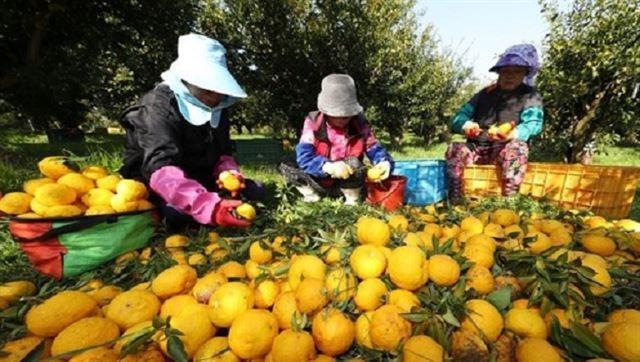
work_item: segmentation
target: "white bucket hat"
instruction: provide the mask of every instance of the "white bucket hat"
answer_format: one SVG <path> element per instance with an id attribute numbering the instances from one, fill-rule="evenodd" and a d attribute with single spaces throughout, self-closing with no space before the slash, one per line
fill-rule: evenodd
<path id="1" fill-rule="evenodd" d="M 202 35 L 190 33 L 179 37 L 178 42 L 178 58 L 172 63 L 169 71 L 181 79 L 200 88 L 217 92 L 218 93 L 238 98 L 244 98 L 248 96 L 229 71 L 227 67 L 226 56 L 226 50 L 218 41 Z"/>
<path id="2" fill-rule="evenodd" d="M 317 105 L 319 110 L 326 115 L 334 117 L 351 117 L 363 112 L 363 107 L 358 103 L 355 82 L 348 74 L 332 74 L 327 76 L 322 80 L 321 91 L 318 96 Z"/>

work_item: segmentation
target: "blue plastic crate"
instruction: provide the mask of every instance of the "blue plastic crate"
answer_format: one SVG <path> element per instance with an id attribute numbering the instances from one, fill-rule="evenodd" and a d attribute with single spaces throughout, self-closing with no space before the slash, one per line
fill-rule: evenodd
<path id="1" fill-rule="evenodd" d="M 446 198 L 447 194 L 446 171 L 446 166 L 445 161 L 439 160 L 411 160 L 409 161 L 396 161 L 395 166 L 394 174 L 406 176 L 408 180 L 405 192 L 405 203 L 413 205 L 425 205 L 441 201 Z"/>

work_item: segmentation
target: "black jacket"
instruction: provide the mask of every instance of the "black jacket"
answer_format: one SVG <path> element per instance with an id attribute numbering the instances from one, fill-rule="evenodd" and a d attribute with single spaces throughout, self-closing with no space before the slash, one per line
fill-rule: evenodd
<path id="1" fill-rule="evenodd" d="M 214 129 L 208 123 L 201 126 L 194 126 L 187 122 L 181 114 L 174 94 L 167 85 L 160 84 L 142 97 L 138 104 L 125 110 L 120 122 L 126 131 L 126 146 L 123 158 L 123 167 L 119 170 L 123 177 L 137 179 L 148 184 L 150 177 L 154 171 L 164 166 L 171 165 L 179 167 L 186 173 L 187 177 L 197 180 L 207 188 L 214 185 L 213 173 L 214 167 L 222 155 L 232 155 L 232 145 L 229 132 L 230 126 L 226 113 L 223 109 L 218 127 Z"/>

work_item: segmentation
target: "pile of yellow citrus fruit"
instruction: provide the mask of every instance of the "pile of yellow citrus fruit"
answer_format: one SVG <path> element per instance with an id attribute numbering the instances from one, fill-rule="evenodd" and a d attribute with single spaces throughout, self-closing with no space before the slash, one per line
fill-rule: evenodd
<path id="1" fill-rule="evenodd" d="M 221 236 L 212 231 L 203 250 L 194 251 L 192 239 L 184 234 L 167 236 L 161 249 L 167 250 L 176 263 L 150 280 L 126 290 L 94 279 L 77 290 L 64 290 L 29 308 L 24 320 L 28 336 L 9 342 L 3 349 L 18 360 L 44 340 L 48 358 L 96 346 L 72 357 L 70 361 L 163 361 L 171 355 L 168 337 L 157 330 L 143 349 L 125 357 L 118 357 L 128 342 L 145 332 L 153 331 L 154 318 L 161 317 L 177 330 L 187 356 L 195 361 L 298 361 L 373 360 L 393 358 L 404 361 L 545 361 L 569 360 L 567 351 L 552 338 L 554 325 L 568 331 L 577 323 L 594 335 L 602 349 L 600 357 L 624 361 L 640 361 L 640 312 L 637 305 L 621 306 L 599 320 L 586 313 L 587 306 L 546 304 L 532 298 L 531 279 L 498 267 L 503 253 L 533 257 L 537 266 L 564 258 L 587 270 L 583 277 L 592 280 L 590 302 L 606 297 L 616 286 L 612 270 L 621 268 L 640 274 L 640 223 L 630 220 L 609 221 L 597 216 L 582 218 L 579 224 L 532 215 L 525 216 L 507 208 L 470 214 L 453 223 L 432 207 L 403 209 L 404 214 L 365 216 L 356 219 L 348 242 L 325 243 L 302 252 L 303 236 L 264 238 L 250 243 L 245 258 L 232 260 Z M 456 295 L 465 297 L 445 336 L 438 336 L 428 331 L 443 315 L 434 316 L 438 304 L 449 303 Z M 38 292 L 32 283 L 19 281 L 0 286 L 0 307 Z M 501 309 L 490 295 L 510 285 L 511 297 Z M 122 257 L 147 261 L 152 250 L 148 248 Z"/>
<path id="2" fill-rule="evenodd" d="M 38 163 L 38 167 L 43 177 L 29 180 L 23 183 L 23 191 L 6 193 L 0 200 L 0 211 L 10 215 L 15 215 L 21 218 L 52 218 L 99 215 L 145 210 L 153 208 L 153 204 L 147 200 L 148 193 L 144 184 L 135 180 L 123 179 L 118 174 L 111 174 L 102 166 L 89 166 L 79 170 L 75 170 L 65 164 L 65 158 L 53 156 L 45 158 Z"/>

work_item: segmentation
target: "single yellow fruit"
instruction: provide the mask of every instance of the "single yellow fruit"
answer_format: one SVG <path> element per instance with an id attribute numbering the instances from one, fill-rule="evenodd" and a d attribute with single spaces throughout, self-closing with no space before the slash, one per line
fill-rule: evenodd
<path id="1" fill-rule="evenodd" d="M 465 248 L 468 248 L 474 245 L 479 245 L 484 247 L 492 253 L 494 253 L 496 249 L 496 244 L 495 240 L 491 237 L 487 235 L 483 234 L 479 234 L 470 237 L 465 244 Z"/>
<path id="2" fill-rule="evenodd" d="M 310 361 L 316 358 L 316 352 L 313 338 L 309 333 L 302 331 L 285 330 L 283 331 L 275 337 L 271 351 L 271 355 L 274 362 L 287 362 Z"/>
<path id="3" fill-rule="evenodd" d="M 423 231 L 423 233 L 428 235 L 431 236 L 430 239 L 434 236 L 439 239 L 442 234 L 442 231 L 441 226 L 435 223 L 428 223 L 424 226 Z"/>
<path id="4" fill-rule="evenodd" d="M 99 288 L 88 291 L 85 293 L 95 299 L 99 306 L 103 306 L 111 303 L 114 298 L 124 291 L 119 287 L 114 285 L 107 285 Z"/>
<path id="5" fill-rule="evenodd" d="M 146 186 L 142 183 L 138 181 L 130 179 L 124 179 L 119 181 L 116 187 L 116 194 L 121 197 L 125 201 L 133 201 L 142 199 L 146 198 L 147 192 Z"/>
<path id="6" fill-rule="evenodd" d="M 94 299 L 82 292 L 76 291 L 63 291 L 46 300 L 41 304 L 34 306 L 27 313 L 25 319 L 25 324 L 28 331 L 35 335 L 43 337 L 54 337 L 68 326 L 77 321 L 88 316 L 96 310 L 97 303 Z"/>
<path id="7" fill-rule="evenodd" d="M 236 208 L 235 211 L 241 218 L 252 221 L 253 220 L 255 220 L 256 216 L 256 212 L 255 208 L 251 205 L 247 203 L 243 203 Z"/>
<path id="8" fill-rule="evenodd" d="M 462 255 L 470 261 L 476 265 L 483 266 L 487 268 L 491 268 L 495 261 L 493 252 L 489 249 L 481 245 L 475 244 L 473 245 L 465 246 L 464 250 Z"/>
<path id="9" fill-rule="evenodd" d="M 428 262 L 422 250 L 417 247 L 411 246 L 401 246 L 392 251 L 389 262 L 388 272 L 393 283 L 398 287 L 409 290 L 416 290 L 423 286 L 428 281 L 429 273 Z"/>
<path id="10" fill-rule="evenodd" d="M 23 361 L 27 355 L 43 342 L 43 338 L 38 337 L 34 336 L 28 336 L 16 340 L 10 341 L 3 345 L 0 351 L 9 354 L 6 356 L 0 357 L 0 361 L 7 362 L 16 362 Z"/>
<path id="11" fill-rule="evenodd" d="M 29 213 L 25 213 L 17 215 L 17 218 L 24 219 L 37 219 L 43 217 L 34 212 L 27 212 Z"/>
<path id="12" fill-rule="evenodd" d="M 105 362 L 118 362 L 118 356 L 117 352 L 112 349 L 103 346 L 88 350 L 77 355 L 75 355 L 69 359 L 69 362 L 98 362 L 96 361 Z"/>
<path id="13" fill-rule="evenodd" d="M 584 223 L 587 227 L 592 229 L 597 228 L 608 228 L 610 224 L 607 221 L 604 217 L 598 216 L 592 216 L 585 219 Z"/>
<path id="14" fill-rule="evenodd" d="M 82 175 L 83 174 L 73 172 L 65 175 L 58 179 L 57 182 L 59 184 L 65 185 L 75 190 L 76 193 L 79 197 L 85 194 L 95 187 L 93 180 L 90 179 Z"/>
<path id="15" fill-rule="evenodd" d="M 266 309 L 271 308 L 274 304 L 277 297 L 280 291 L 280 288 L 278 284 L 272 280 L 264 280 L 258 284 L 255 288 L 254 293 L 255 297 L 254 299 L 254 303 L 257 308 Z"/>
<path id="16" fill-rule="evenodd" d="M 251 245 L 249 249 L 249 253 L 250 259 L 254 261 L 259 264 L 265 264 L 271 261 L 273 256 L 272 250 L 267 247 L 263 247 L 259 241 L 254 241 Z"/>
<path id="17" fill-rule="evenodd" d="M 327 292 L 324 286 L 324 281 L 316 278 L 305 278 L 298 286 L 295 292 L 296 303 L 298 308 L 302 313 L 312 314 L 323 308 L 328 302 Z"/>
<path id="18" fill-rule="evenodd" d="M 272 310 L 277 320 L 280 329 L 288 329 L 292 327 L 292 323 L 291 323 L 295 316 L 303 316 L 297 308 L 295 297 L 295 293 L 291 291 L 280 293 L 276 299 Z"/>
<path id="19" fill-rule="evenodd" d="M 388 304 L 381 307 L 374 312 L 371 318 L 370 333 L 371 341 L 374 348 L 389 351 L 393 351 L 411 336 L 411 323 L 400 315 L 405 312 L 395 305 Z"/>
<path id="20" fill-rule="evenodd" d="M 236 318 L 244 312 L 252 308 L 254 304 L 254 293 L 248 285 L 240 282 L 230 282 L 220 286 L 213 294 L 209 300 L 209 304 L 211 308 L 209 312 L 209 317 L 215 326 L 225 328 L 229 327 Z"/>
<path id="21" fill-rule="evenodd" d="M 244 279 L 246 276 L 246 269 L 243 265 L 238 262 L 234 261 L 229 261 L 219 267 L 217 271 L 222 274 L 229 278 Z"/>
<path id="22" fill-rule="evenodd" d="M 513 308 L 507 312 L 505 316 L 505 328 L 522 337 L 529 337 L 546 339 L 547 335 L 547 331 L 545 322 L 538 312 L 530 309 L 525 309 Z"/>
<path id="23" fill-rule="evenodd" d="M 552 323 L 555 317 L 558 321 L 561 327 L 568 329 L 570 328 L 570 319 L 568 314 L 565 310 L 561 309 L 553 309 L 547 313 L 544 317 L 545 325 L 546 323 L 547 331 L 548 335 L 551 335 L 552 327 Z"/>
<path id="24" fill-rule="evenodd" d="M 46 177 L 42 178 L 40 178 L 28 180 L 23 183 L 23 188 L 24 192 L 33 196 L 35 195 L 35 191 L 41 186 L 47 184 L 55 183 L 56 181 L 50 178 Z"/>
<path id="25" fill-rule="evenodd" d="M 110 206 L 93 206 L 95 207 L 90 207 L 85 211 L 85 215 L 87 216 L 102 215 L 107 215 L 116 213 L 114 209 Z"/>
<path id="26" fill-rule="evenodd" d="M 483 233 L 485 235 L 492 238 L 504 238 L 505 236 L 504 230 L 502 226 L 498 224 L 494 223 L 490 223 L 485 226 Z"/>
<path id="27" fill-rule="evenodd" d="M 312 333 L 317 349 L 327 356 L 338 356 L 346 352 L 353 344 L 355 337 L 355 325 L 348 317 L 337 309 L 327 308 L 317 313 L 313 319 L 312 326 Z"/>
<path id="28" fill-rule="evenodd" d="M 462 231 L 466 231 L 470 235 L 475 235 L 480 234 L 484 231 L 484 226 L 483 222 L 479 219 L 473 216 L 468 216 L 462 220 L 460 226 Z"/>
<path id="29" fill-rule="evenodd" d="M 552 246 L 564 246 L 568 244 L 572 241 L 572 235 L 566 229 L 562 228 L 557 228 L 550 233 L 549 236 L 551 243 Z"/>
<path id="30" fill-rule="evenodd" d="M 640 310 L 634 309 L 618 309 L 609 314 L 607 318 L 607 321 L 612 323 L 625 322 L 640 324 Z"/>
<path id="31" fill-rule="evenodd" d="M 197 273 L 195 269 L 186 265 L 176 265 L 161 272 L 152 282 L 151 286 L 153 293 L 157 295 L 160 299 L 165 299 L 174 295 L 180 294 L 184 294 L 190 291 L 197 281 Z"/>
<path id="32" fill-rule="evenodd" d="M 156 207 L 154 204 L 147 200 L 138 200 L 137 203 L 137 210 L 140 211 L 150 210 Z"/>
<path id="33" fill-rule="evenodd" d="M 509 209 L 497 209 L 492 213 L 491 217 L 491 221 L 494 223 L 504 227 L 510 226 L 519 223 L 520 219 L 518 214 L 514 211 Z"/>
<path id="34" fill-rule="evenodd" d="M 56 336 L 51 347 L 51 355 L 56 356 L 72 351 L 102 344 L 114 340 L 120 336 L 120 332 L 116 324 L 108 319 L 96 317 L 88 317 L 77 321 L 67 327 Z"/>
<path id="35" fill-rule="evenodd" d="M 166 248 L 181 248 L 187 246 L 190 242 L 189 238 L 186 236 L 178 234 L 174 234 L 166 238 L 164 244 Z"/>
<path id="36" fill-rule="evenodd" d="M 616 248 L 616 244 L 614 240 L 608 237 L 594 233 L 590 233 L 582 236 L 581 243 L 585 250 L 591 253 L 597 254 L 601 256 L 610 256 L 615 252 Z"/>
<path id="37" fill-rule="evenodd" d="M 111 200 L 114 195 L 111 191 L 99 188 L 95 188 L 90 190 L 81 198 L 83 203 L 88 207 L 103 206 L 110 206 Z"/>
<path id="38" fill-rule="evenodd" d="M 591 269 L 596 273 L 591 279 L 598 284 L 596 285 L 592 285 L 589 287 L 591 292 L 596 296 L 604 295 L 610 288 L 612 284 L 612 279 L 607 269 L 607 265 L 605 260 L 598 256 L 589 254 L 591 255 L 587 255 L 581 259 L 582 265 Z"/>
<path id="39" fill-rule="evenodd" d="M 462 322 L 461 328 L 485 337 L 490 341 L 495 342 L 501 334 L 504 327 L 504 322 L 502 317 L 498 310 L 490 303 L 484 300 L 478 299 L 470 299 L 465 304 L 467 315 Z"/>
<path id="40" fill-rule="evenodd" d="M 369 278 L 359 283 L 354 300 L 355 304 L 360 310 L 367 311 L 372 311 L 380 307 L 384 302 L 384 298 L 388 291 L 385 283 L 381 279 L 375 278 Z"/>
<path id="41" fill-rule="evenodd" d="M 544 339 L 540 338 L 531 337 L 523 339 L 519 342 L 516 351 L 516 358 L 518 362 L 535 362 L 539 361 L 560 362 L 564 360 L 554 347 Z"/>
<path id="42" fill-rule="evenodd" d="M 423 335 L 419 335 L 411 337 L 407 340 L 403 347 L 402 358 L 402 362 L 421 362 L 423 361 L 440 362 L 444 361 L 444 348 L 430 337 Z"/>
<path id="43" fill-rule="evenodd" d="M 466 286 L 470 289 L 474 289 L 478 293 L 482 295 L 487 294 L 493 291 L 495 286 L 495 281 L 490 270 L 483 266 L 478 265 L 474 265 L 467 271 L 467 275 Z"/>
<path id="44" fill-rule="evenodd" d="M 270 311 L 255 309 L 251 309 L 240 314 L 233 322 L 229 330 L 228 342 L 233 353 L 243 359 L 260 358 L 268 354 L 278 333 L 278 323 L 276 318 Z"/>
<path id="45" fill-rule="evenodd" d="M 323 261 L 330 265 L 334 265 L 342 260 L 342 254 L 341 249 L 334 246 L 328 245 L 323 245 L 320 249 L 321 254 L 323 255 Z"/>
<path id="46" fill-rule="evenodd" d="M 164 301 L 160 309 L 160 317 L 167 319 L 167 317 L 173 317 L 179 313 L 188 306 L 193 305 L 197 305 L 198 301 L 192 296 L 188 295 L 176 295 Z"/>
<path id="47" fill-rule="evenodd" d="M 179 337 L 183 344 L 186 353 L 189 358 L 193 357 L 198 349 L 207 341 L 215 335 L 216 329 L 212 324 L 208 317 L 208 307 L 201 304 L 196 304 L 187 306 L 170 320 L 171 327 L 176 329 L 184 334 Z M 163 340 L 160 344 L 164 353 L 167 354 L 167 341 Z"/>
<path id="48" fill-rule="evenodd" d="M 165 358 L 162 352 L 154 346 L 152 346 L 145 350 L 132 354 L 126 356 L 118 360 L 118 362 L 165 362 Z"/>
<path id="49" fill-rule="evenodd" d="M 3 196 L 0 200 L 0 211 L 10 215 L 14 215 L 26 213 L 30 210 L 30 204 L 34 197 L 26 193 L 20 192 L 10 192 Z"/>
<path id="50" fill-rule="evenodd" d="M 444 226 L 442 227 L 442 231 L 441 240 L 446 241 L 450 239 L 456 239 L 459 235 L 461 231 L 460 227 L 455 224 L 451 224 L 453 225 Z"/>
<path id="51" fill-rule="evenodd" d="M 373 166 L 367 170 L 367 178 L 371 181 L 375 182 L 380 181 L 380 178 L 384 175 L 385 171 L 382 167 L 377 166 Z"/>
<path id="52" fill-rule="evenodd" d="M 393 229 L 399 231 L 406 231 L 408 228 L 409 222 L 407 218 L 405 216 L 401 215 L 395 215 L 391 216 L 388 222 L 389 226 Z"/>
<path id="53" fill-rule="evenodd" d="M 371 244 L 381 246 L 383 246 L 389 243 L 391 236 L 391 231 L 389 225 L 382 220 L 375 218 L 364 216 L 359 218 L 356 225 L 358 241 L 362 244 Z"/>
<path id="54" fill-rule="evenodd" d="M 464 329 L 459 329 L 453 333 L 451 339 L 451 356 L 454 361 L 489 361 L 489 350 L 482 337 L 474 332 Z"/>
<path id="55" fill-rule="evenodd" d="M 190 255 L 187 261 L 187 264 L 193 266 L 199 265 L 203 265 L 207 263 L 207 257 L 203 254 L 199 253 L 195 253 Z"/>
<path id="56" fill-rule="evenodd" d="M 454 259 L 447 255 L 443 254 L 432 255 L 428 262 L 428 269 L 429 279 L 439 286 L 451 286 L 457 283 L 460 275 L 460 266 Z"/>
<path id="57" fill-rule="evenodd" d="M 194 361 L 221 362 L 241 362 L 240 358 L 237 356 L 230 350 L 227 337 L 215 337 L 208 340 L 199 348 L 194 356 Z"/>
<path id="58" fill-rule="evenodd" d="M 613 356 L 616 360 L 628 362 L 636 361 L 640 361 L 640 344 L 637 342 L 640 341 L 640 324 L 629 322 L 623 322 L 619 323 L 612 323 L 607 326 L 601 337 L 602 345 L 607 352 Z"/>
<path id="59" fill-rule="evenodd" d="M 387 265 L 387 261 L 383 252 L 379 246 L 367 244 L 365 245 L 360 245 L 354 249 L 350 257 L 350 265 L 354 272 L 360 279 L 375 278 L 381 276 Z"/>
<path id="60" fill-rule="evenodd" d="M 322 280 L 325 278 L 326 266 L 322 260 L 316 256 L 312 255 L 301 255 L 303 256 L 298 256 L 293 259 L 288 272 L 288 280 L 292 290 L 295 290 L 301 281 L 305 278 L 314 278 Z"/>
<path id="61" fill-rule="evenodd" d="M 138 211 L 138 203 L 136 200 L 130 201 L 126 201 L 123 195 L 115 194 L 111 199 L 110 205 L 116 212 L 120 213 Z"/>
<path id="62" fill-rule="evenodd" d="M 389 293 L 387 304 L 389 304 L 397 306 L 405 313 L 411 312 L 413 308 L 420 306 L 420 301 L 417 296 L 413 293 L 407 290 L 401 289 L 395 289 Z"/>
<path id="63" fill-rule="evenodd" d="M 219 174 L 219 179 L 222 183 L 222 187 L 227 190 L 232 192 L 237 191 L 241 188 L 241 183 L 239 179 L 233 172 L 228 171 L 224 171 Z"/>
<path id="64" fill-rule="evenodd" d="M 32 282 L 28 281 L 12 281 L 0 285 L 0 298 L 4 299 L 10 302 L 12 302 L 17 300 L 24 296 L 30 296 L 35 294 L 36 290 L 36 286 Z"/>
<path id="65" fill-rule="evenodd" d="M 113 321 L 123 330 L 125 330 L 141 322 L 152 320 L 154 316 L 158 314 L 161 306 L 160 302 L 154 294 L 148 291 L 140 290 L 131 290 L 122 293 L 115 297 L 108 306 L 106 317 Z"/>
<path id="66" fill-rule="evenodd" d="M 52 179 L 56 180 L 65 175 L 74 171 L 65 164 L 67 158 L 60 156 L 51 156 L 43 159 L 38 163 L 38 167 L 40 171 L 43 175 Z"/>
<path id="67" fill-rule="evenodd" d="M 47 208 L 44 213 L 42 217 L 49 218 L 55 218 L 72 217 L 82 215 L 82 210 L 74 205 L 58 205 L 56 206 L 52 206 Z"/>
<path id="68" fill-rule="evenodd" d="M 552 243 L 550 238 L 545 234 L 541 232 L 532 232 L 534 233 L 529 233 L 525 236 L 525 240 L 530 237 L 533 241 L 529 241 L 526 245 L 529 249 L 531 253 L 536 254 L 540 254 L 552 247 Z"/>
<path id="69" fill-rule="evenodd" d="M 357 281 L 354 275 L 350 271 L 345 268 L 335 268 L 328 273 L 325 279 L 325 290 L 330 300 L 334 301 L 343 302 L 348 300 L 354 297 L 356 293 Z"/>
<path id="70" fill-rule="evenodd" d="M 93 166 L 88 166 L 82 169 L 81 174 L 82 172 L 82 175 L 88 178 L 93 180 L 97 180 L 105 177 L 108 176 L 109 172 L 104 167 L 95 165 L 91 165 Z"/>
<path id="71" fill-rule="evenodd" d="M 96 180 L 96 184 L 98 188 L 108 190 L 115 193 L 118 183 L 123 179 L 118 175 L 110 175 L 106 176 Z"/>
<path id="72" fill-rule="evenodd" d="M 628 219 L 623 219 L 615 222 L 615 226 L 625 231 L 634 232 L 640 232 L 640 222 L 634 220 Z"/>
<path id="73" fill-rule="evenodd" d="M 223 274 L 215 272 L 210 272 L 199 279 L 198 279 L 191 291 L 191 293 L 199 303 L 208 303 L 211 296 L 219 287 L 227 282 L 227 278 Z"/>
<path id="74" fill-rule="evenodd" d="M 361 314 L 357 319 L 355 323 L 355 340 L 358 345 L 371 349 L 374 349 L 371 340 L 370 333 L 371 319 L 373 315 L 373 311 L 368 311 L 368 312 Z"/>
<path id="75" fill-rule="evenodd" d="M 120 353 L 123 347 L 132 340 L 145 332 L 153 329 L 152 322 L 151 320 L 147 321 L 141 322 L 125 330 L 122 334 L 122 338 L 117 341 L 113 347 L 116 352 Z M 161 335 L 158 333 L 158 337 Z"/>

